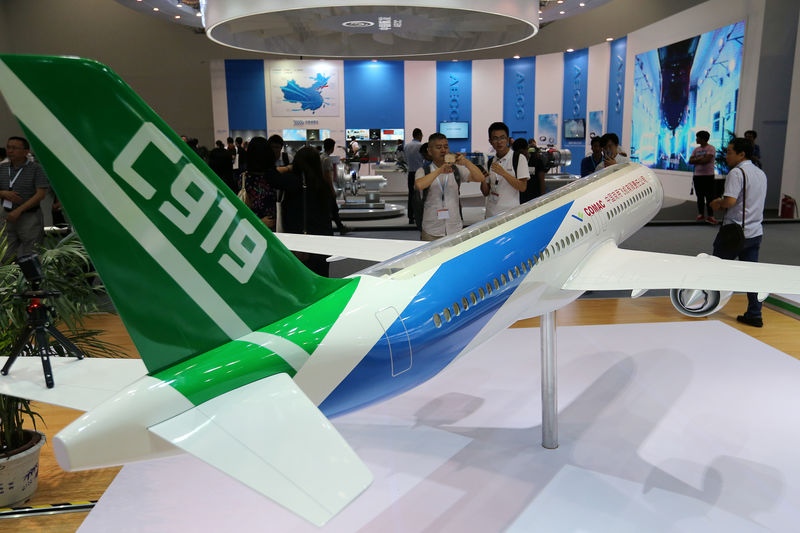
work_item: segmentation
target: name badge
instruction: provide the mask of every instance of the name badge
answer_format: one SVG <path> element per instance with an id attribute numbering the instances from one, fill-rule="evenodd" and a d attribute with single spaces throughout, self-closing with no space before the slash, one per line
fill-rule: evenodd
<path id="1" fill-rule="evenodd" d="M 7 200 L 3 200 L 2 205 L 3 207 L 7 209 L 11 209 L 13 208 L 13 204 L 11 201 Z"/>
<path id="2" fill-rule="evenodd" d="M 448 209 L 438 209 L 437 212 L 437 219 L 442 220 L 448 219 L 450 218 L 449 211 Z"/>

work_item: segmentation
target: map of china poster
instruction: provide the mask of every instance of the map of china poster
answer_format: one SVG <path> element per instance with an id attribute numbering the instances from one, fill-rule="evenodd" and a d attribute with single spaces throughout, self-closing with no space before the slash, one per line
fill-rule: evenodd
<path id="1" fill-rule="evenodd" d="M 299 116 L 310 117 L 326 117 L 339 116 L 339 73 L 335 65 L 318 62 L 308 63 L 284 63 L 279 67 L 273 67 L 270 71 L 270 88 L 272 115 L 276 116 L 295 117 Z"/>

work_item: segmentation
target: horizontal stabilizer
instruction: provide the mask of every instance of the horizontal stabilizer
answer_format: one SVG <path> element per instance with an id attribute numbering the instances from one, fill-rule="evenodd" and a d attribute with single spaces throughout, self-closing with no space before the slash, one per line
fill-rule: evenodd
<path id="1" fill-rule="evenodd" d="M 371 473 L 328 420 L 286 374 L 277 374 L 246 385 L 210 400 L 173 418 L 149 428 L 152 432 L 273 500 L 318 526 L 323 525 L 363 491 L 372 481 Z"/>
<path id="2" fill-rule="evenodd" d="M 696 289 L 705 290 L 800 294 L 800 268 L 793 266 L 723 260 L 703 253 L 697 257 L 619 249 L 613 242 L 609 241 L 593 251 L 575 270 L 562 287 L 567 290 L 628 290 L 651 289 Z"/>
<path id="3" fill-rule="evenodd" d="M 363 238 L 324 236 L 286 233 L 277 233 L 276 235 L 287 248 L 294 251 L 381 262 L 418 248 L 426 243 L 418 241 Z"/>
<path id="4" fill-rule="evenodd" d="M 0 394 L 8 395 L 70 408 L 88 411 L 105 401 L 124 387 L 145 375 L 146 369 L 141 359 L 125 359 L 85 358 L 81 360 L 63 357 L 50 357 L 55 385 L 54 389 L 48 389 L 45 384 L 41 360 L 38 356 L 19 357 L 13 364 L 7 376 L 0 376 Z M 7 357 L 0 357 L 0 366 L 5 364 Z"/>

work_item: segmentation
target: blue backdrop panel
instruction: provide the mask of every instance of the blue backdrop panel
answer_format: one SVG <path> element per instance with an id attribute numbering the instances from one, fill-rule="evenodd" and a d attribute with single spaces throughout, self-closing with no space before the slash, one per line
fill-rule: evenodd
<path id="1" fill-rule="evenodd" d="M 461 121 L 470 122 L 468 139 L 449 139 L 450 150 L 454 152 L 471 152 L 471 138 L 473 134 L 471 120 L 471 106 L 472 61 L 437 61 L 436 89 L 437 105 L 437 131 L 439 122 L 448 121 Z"/>
<path id="2" fill-rule="evenodd" d="M 267 130 L 266 109 L 266 96 L 264 66 L 263 60 L 225 60 L 225 69 L 229 130 Z"/>
<path id="3" fill-rule="evenodd" d="M 610 61 L 609 84 L 606 132 L 612 132 L 617 134 L 620 138 L 622 143 L 623 117 L 625 76 L 626 60 L 627 36 L 611 42 L 610 47 Z"/>
<path id="4" fill-rule="evenodd" d="M 585 140 L 587 112 L 587 98 L 588 48 L 564 54 L 563 110 L 562 141 L 562 147 L 569 149 L 572 153 L 572 161 L 570 165 L 562 167 L 562 171 L 580 175 L 580 163 L 585 151 Z M 584 119 L 584 137 L 577 139 L 567 139 L 568 130 L 566 126 L 569 119 Z"/>
<path id="5" fill-rule="evenodd" d="M 349 61 L 344 61 L 345 115 L 345 128 L 352 129 L 403 128 L 405 119 L 404 96 L 404 67 L 402 61 Z"/>
<path id="6" fill-rule="evenodd" d="M 503 109 L 503 120 L 509 127 L 512 138 L 534 138 L 534 131 L 535 73 L 535 56 L 517 59 L 504 59 Z"/>

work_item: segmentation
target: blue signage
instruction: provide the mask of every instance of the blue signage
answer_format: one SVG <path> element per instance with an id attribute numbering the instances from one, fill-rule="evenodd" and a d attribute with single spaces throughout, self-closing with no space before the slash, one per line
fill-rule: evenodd
<path id="1" fill-rule="evenodd" d="M 399 129 L 404 128 L 405 117 L 404 94 L 404 65 L 402 61 L 358 61 L 348 60 L 343 62 L 343 67 L 345 94 L 345 129 Z"/>
<path id="2" fill-rule="evenodd" d="M 615 133 L 622 139 L 625 79 L 627 36 L 610 42 L 610 66 L 606 132 L 611 132 Z"/>
<path id="3" fill-rule="evenodd" d="M 570 165 L 562 167 L 562 171 L 580 175 L 580 163 L 585 154 L 586 136 L 587 101 L 588 47 L 564 54 L 563 108 L 562 147 L 569 149 L 572 153 L 572 161 Z"/>
<path id="4" fill-rule="evenodd" d="M 228 124 L 229 130 L 267 130 L 266 110 L 264 60 L 225 60 L 225 75 L 228 110 Z"/>
<path id="5" fill-rule="evenodd" d="M 471 152 L 472 116 L 471 105 L 472 65 L 471 61 L 437 61 L 436 95 L 437 99 L 437 124 L 444 122 L 470 122 L 468 138 L 462 139 L 448 139 L 451 152 Z"/>
<path id="6" fill-rule="evenodd" d="M 503 120 L 510 129 L 510 137 L 515 138 L 533 138 L 534 133 L 535 73 L 535 57 L 528 57 L 524 58 L 504 60 Z"/>

